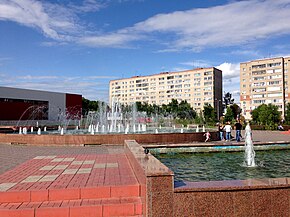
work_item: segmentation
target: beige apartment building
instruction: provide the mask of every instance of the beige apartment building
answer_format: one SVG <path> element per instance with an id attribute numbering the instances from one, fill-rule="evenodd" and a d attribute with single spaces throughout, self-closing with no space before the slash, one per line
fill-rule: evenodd
<path id="1" fill-rule="evenodd" d="M 241 91 L 240 99 L 241 107 L 244 115 L 246 119 L 251 119 L 251 111 L 257 107 L 262 104 L 267 104 L 271 103 L 279 107 L 279 109 L 284 118 L 285 106 L 290 100 L 290 90 L 288 89 L 288 85 L 290 82 L 289 72 L 290 70 L 290 57 L 285 58 L 281 57 L 276 57 L 278 58 L 273 58 L 258 60 L 242 63 L 240 65 L 240 93 Z"/>
<path id="2" fill-rule="evenodd" d="M 123 104 L 129 105 L 135 102 L 145 102 L 149 104 L 154 104 L 158 105 L 167 104 L 173 99 L 177 99 L 178 101 L 185 100 L 198 112 L 202 111 L 205 103 L 211 104 L 216 110 L 220 116 L 222 112 L 222 71 L 212 67 L 210 68 L 201 68 L 190 70 L 175 72 L 164 72 L 157 74 L 146 76 L 137 76 L 129 78 L 110 81 L 110 87 L 109 100 L 111 106 L 113 101 L 117 101 Z"/>

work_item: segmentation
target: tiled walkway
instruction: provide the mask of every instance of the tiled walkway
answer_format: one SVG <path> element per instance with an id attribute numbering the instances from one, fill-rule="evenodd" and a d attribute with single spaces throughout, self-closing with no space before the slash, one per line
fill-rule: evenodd
<path id="1" fill-rule="evenodd" d="M 140 197 L 140 187 L 138 182 L 122 149 L 115 151 L 119 148 L 106 148 L 100 147 L 99 151 L 95 148 L 86 147 L 86 149 L 94 149 L 95 154 L 82 154 L 83 148 L 64 147 L 72 153 L 61 154 L 51 155 L 54 151 L 54 147 L 46 148 L 48 154 L 35 156 L 31 159 L 0 175 L 0 217 L 11 216 L 32 217 L 53 216 L 137 216 L 142 214 L 142 205 Z M 32 147 L 34 153 L 41 153 L 42 147 Z M 65 150 L 59 149 L 60 152 Z"/>

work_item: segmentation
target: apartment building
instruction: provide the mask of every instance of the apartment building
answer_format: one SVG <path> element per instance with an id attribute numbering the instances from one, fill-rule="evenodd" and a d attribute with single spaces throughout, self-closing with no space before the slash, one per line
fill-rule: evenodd
<path id="1" fill-rule="evenodd" d="M 203 110 L 205 103 L 211 104 L 216 110 L 220 116 L 222 112 L 222 71 L 212 67 L 210 68 L 201 68 L 190 70 L 175 72 L 164 72 L 157 74 L 146 76 L 137 76 L 129 78 L 110 81 L 110 87 L 109 100 L 111 105 L 112 101 L 117 101 L 123 104 L 129 105 L 135 102 L 145 102 L 149 104 L 158 104 L 156 105 L 168 104 L 173 99 L 177 99 L 178 101 L 185 100 L 198 112 Z"/>
<path id="2" fill-rule="evenodd" d="M 242 63 L 240 65 L 240 89 L 241 93 L 240 97 L 241 107 L 244 115 L 246 119 L 251 119 L 251 111 L 256 108 L 262 104 L 267 104 L 271 103 L 277 106 L 284 118 L 285 106 L 290 100 L 290 91 L 288 87 L 290 83 L 289 70 L 290 72 L 290 57 L 285 58 L 283 57 L 276 57 L 278 58 L 273 58 L 258 60 Z"/>

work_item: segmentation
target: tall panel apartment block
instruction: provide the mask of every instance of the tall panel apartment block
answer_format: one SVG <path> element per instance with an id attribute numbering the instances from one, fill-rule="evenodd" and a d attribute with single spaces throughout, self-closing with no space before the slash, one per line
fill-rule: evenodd
<path id="1" fill-rule="evenodd" d="M 110 105 L 112 105 L 113 100 L 123 104 L 129 105 L 136 102 L 145 102 L 149 104 L 154 104 L 158 105 L 167 104 L 173 99 L 177 99 L 178 101 L 185 100 L 198 112 L 202 110 L 205 104 L 207 103 L 213 106 L 219 114 L 219 118 L 222 113 L 222 71 L 213 67 L 209 68 L 202 68 L 176 72 L 166 72 L 145 76 L 137 76 L 130 78 L 115 80 L 110 81 Z"/>
<path id="2" fill-rule="evenodd" d="M 283 57 L 276 57 L 278 58 L 273 58 L 258 60 L 254 60 L 249 62 L 241 63 L 240 66 L 240 89 L 241 93 L 240 97 L 241 107 L 243 111 L 243 115 L 248 119 L 251 119 L 251 111 L 257 107 L 262 104 L 273 104 L 278 106 L 283 118 L 285 111 L 285 106 L 290 100 L 290 91 L 288 87 L 290 80 L 289 76 L 290 64 L 290 57 L 285 58 Z"/>

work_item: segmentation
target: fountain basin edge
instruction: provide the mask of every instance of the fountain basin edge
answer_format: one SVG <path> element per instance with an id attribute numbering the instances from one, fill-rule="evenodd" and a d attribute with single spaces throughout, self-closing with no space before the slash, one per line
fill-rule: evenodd
<path id="1" fill-rule="evenodd" d="M 290 201 L 290 177 L 262 179 L 235 180 L 200 182 L 192 182 L 174 183 L 174 173 L 152 155 L 150 154 L 146 155 L 143 148 L 135 141 L 125 141 L 125 147 L 126 153 L 136 176 L 141 185 L 141 189 L 142 201 L 145 202 L 144 210 L 145 216 L 166 216 L 170 217 L 193 216 L 268 216 L 272 213 L 276 216 L 290 216 L 290 211 L 289 203 Z"/>
<path id="2" fill-rule="evenodd" d="M 125 140 L 135 140 L 141 144 L 167 144 L 182 143 L 199 142 L 204 141 L 203 132 L 194 133 L 173 133 L 151 134 L 108 134 L 86 135 L 88 134 L 80 135 L 43 135 L 29 134 L 25 135 L 21 134 L 0 134 L 0 143 L 16 144 L 35 145 L 83 145 L 90 144 L 88 145 L 97 144 L 123 144 Z M 213 139 L 217 138 L 217 133 L 213 133 Z"/>

